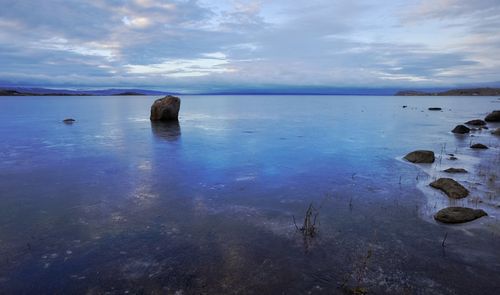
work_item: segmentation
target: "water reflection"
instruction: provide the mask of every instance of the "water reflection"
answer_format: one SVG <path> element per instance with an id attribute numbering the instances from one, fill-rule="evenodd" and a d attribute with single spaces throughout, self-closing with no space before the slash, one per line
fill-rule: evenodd
<path id="1" fill-rule="evenodd" d="M 157 137 L 168 141 L 174 141 L 178 140 L 181 134 L 181 132 L 180 125 L 178 121 L 175 121 L 171 122 L 151 122 L 151 126 L 153 134 Z"/>

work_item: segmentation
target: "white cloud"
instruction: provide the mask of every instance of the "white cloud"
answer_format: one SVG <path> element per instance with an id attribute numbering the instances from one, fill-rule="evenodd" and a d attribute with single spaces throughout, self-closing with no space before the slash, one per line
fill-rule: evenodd
<path id="1" fill-rule="evenodd" d="M 229 61 L 223 53 L 216 52 L 214 53 L 207 53 L 203 54 L 203 58 L 185 59 L 174 59 L 166 60 L 160 63 L 143 65 L 136 65 L 130 64 L 124 65 L 129 74 L 150 75 L 161 75 L 167 77 L 197 77 L 209 75 L 215 73 L 227 73 L 233 71 L 229 66 Z"/>
<path id="2" fill-rule="evenodd" d="M 143 29 L 148 27 L 152 25 L 152 24 L 151 20 L 145 17 L 132 17 L 130 18 L 126 16 L 125 15 L 122 19 L 122 21 L 126 26 L 134 28 L 138 28 Z"/>
<path id="3" fill-rule="evenodd" d="M 412 1 L 330 0 L 275 0 L 271 1 L 253 0 L 130 0 L 126 1 L 82 0 L 23 1 L 13 0 L 2 0 L 2 5 L 10 9 L 0 10 L 0 81 L 6 84 L 10 81 L 31 84 L 31 80 L 53 84 L 59 81 L 100 85 L 121 86 L 114 83 L 133 83 L 140 78 L 154 85 L 166 85 L 174 77 L 177 84 L 182 83 L 185 87 L 202 85 L 255 85 L 259 84 L 343 86 L 414 85 L 435 85 L 500 81 L 498 54 L 500 50 L 500 40 L 496 31 L 500 24 L 500 7 L 497 0 L 416 0 Z M 76 75 L 66 75 L 69 70 Z"/>
<path id="4" fill-rule="evenodd" d="M 33 43 L 31 47 L 35 48 L 53 50 L 60 51 L 64 51 L 84 56 L 88 56 L 103 57 L 111 61 L 116 58 L 116 54 L 115 50 L 112 45 L 94 42 L 90 42 L 81 44 L 75 42 L 71 42 L 64 38 L 58 37 L 54 37 L 49 39 L 44 39 L 38 42 Z"/>

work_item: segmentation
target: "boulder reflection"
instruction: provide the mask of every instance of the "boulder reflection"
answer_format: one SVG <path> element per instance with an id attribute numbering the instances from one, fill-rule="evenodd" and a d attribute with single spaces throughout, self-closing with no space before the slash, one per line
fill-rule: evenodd
<path id="1" fill-rule="evenodd" d="M 158 138 L 170 141 L 174 141 L 178 140 L 181 134 L 181 132 L 180 125 L 178 121 L 166 122 L 161 122 L 155 121 L 157 122 L 151 122 L 152 131 L 154 135 Z"/>

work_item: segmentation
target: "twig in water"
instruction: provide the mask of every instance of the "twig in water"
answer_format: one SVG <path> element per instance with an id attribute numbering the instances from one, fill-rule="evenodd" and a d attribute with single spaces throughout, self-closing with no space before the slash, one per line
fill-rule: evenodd
<path id="1" fill-rule="evenodd" d="M 445 244 L 447 237 L 448 233 L 446 232 L 443 239 L 442 244 L 442 246 L 443 248 L 447 246 Z"/>
<path id="2" fill-rule="evenodd" d="M 296 230 L 299 231 L 300 230 L 296 223 L 296 221 L 294 215 L 292 215 L 293 220 Z"/>
<path id="3" fill-rule="evenodd" d="M 299 228 L 296 223 L 294 215 L 293 217 L 293 221 L 295 226 L 298 231 L 301 231 L 305 238 L 306 237 L 313 237 L 316 235 L 318 227 L 316 226 L 317 218 L 319 214 L 319 210 L 318 210 L 313 207 L 313 203 L 310 203 L 305 215 L 304 220 L 302 227 Z"/>

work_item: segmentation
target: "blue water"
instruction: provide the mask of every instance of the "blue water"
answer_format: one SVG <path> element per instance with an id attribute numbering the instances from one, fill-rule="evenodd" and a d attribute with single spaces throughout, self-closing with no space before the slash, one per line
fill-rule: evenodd
<path id="1" fill-rule="evenodd" d="M 418 149 L 462 153 L 482 159 L 483 166 L 489 163 L 488 176 L 500 174 L 498 163 L 500 140 L 483 130 L 463 137 L 449 133 L 454 126 L 500 108 L 500 100 L 494 97 L 251 96 L 183 96 L 179 124 L 151 124 L 148 111 L 155 97 L 0 97 L 0 293 L 111 293 L 253 293 L 340 293 L 362 288 L 372 293 L 413 294 L 436 294 L 475 293 L 478 285 L 491 294 L 500 287 L 500 235 L 495 206 L 499 182 L 483 183 L 494 197 L 489 216 L 474 222 L 475 226 L 449 226 L 436 223 L 422 215 L 434 211 L 424 193 L 418 188 L 420 168 L 397 159 L 408 152 Z M 317 237 L 304 239 L 293 223 L 293 216 L 300 223 L 310 202 L 319 210 L 319 232 Z M 491 148 L 479 154 L 468 149 L 471 140 L 485 143 Z M 70 125 L 61 122 L 68 116 L 77 121 Z M 427 111 L 427 107 L 443 107 L 443 112 Z M 448 247 L 440 247 L 446 232 Z"/>

